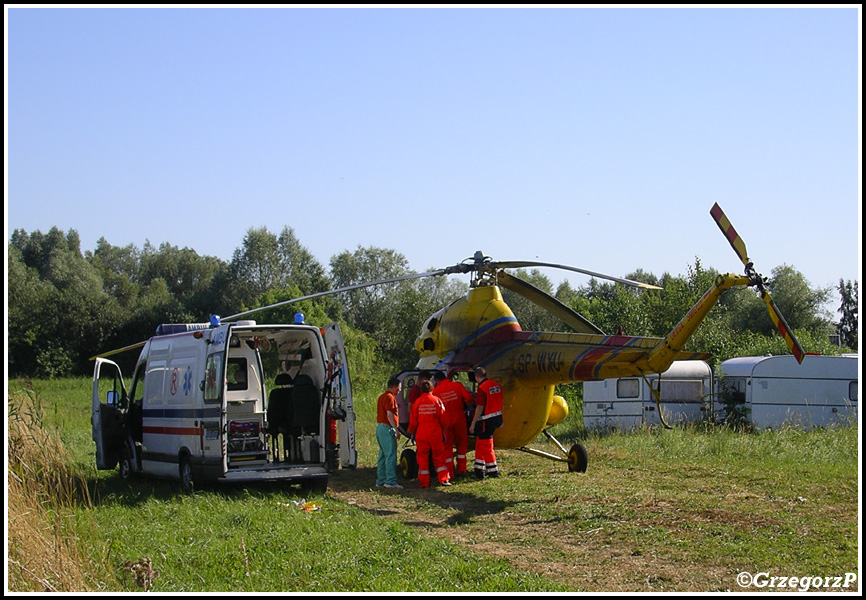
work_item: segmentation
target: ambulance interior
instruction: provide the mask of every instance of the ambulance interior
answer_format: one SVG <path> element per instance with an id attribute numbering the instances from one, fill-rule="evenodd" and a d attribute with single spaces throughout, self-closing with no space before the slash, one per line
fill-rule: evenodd
<path id="1" fill-rule="evenodd" d="M 320 340 L 313 330 L 307 328 L 283 329 L 257 329 L 251 330 L 234 329 L 230 338 L 226 367 L 226 401 L 229 468 L 247 465 L 321 463 L 323 455 L 319 451 L 324 419 L 324 405 L 323 390 L 326 377 L 326 361 Z"/>

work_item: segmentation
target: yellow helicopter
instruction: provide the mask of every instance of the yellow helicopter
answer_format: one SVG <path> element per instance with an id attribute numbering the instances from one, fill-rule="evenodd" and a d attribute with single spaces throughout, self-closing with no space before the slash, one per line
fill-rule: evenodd
<path id="1" fill-rule="evenodd" d="M 745 266 L 745 275 L 720 274 L 712 286 L 665 338 L 606 335 L 583 316 L 546 293 L 505 271 L 528 267 L 552 267 L 573 271 L 643 289 L 662 289 L 644 283 L 606 275 L 570 266 L 531 261 L 494 261 L 477 251 L 472 258 L 451 267 L 389 279 L 362 283 L 289 300 L 223 318 L 234 319 L 264 309 L 325 295 L 404 280 L 453 274 L 471 274 L 470 290 L 467 295 L 435 313 L 426 320 L 416 341 L 419 354 L 418 369 L 442 370 L 450 374 L 484 366 L 490 378 L 500 382 L 504 393 L 503 426 L 497 430 L 494 439 L 497 448 L 515 449 L 566 463 L 570 471 L 585 472 L 588 454 L 582 445 L 574 444 L 568 451 L 549 433 L 548 428 L 562 421 L 569 412 L 563 397 L 554 395 L 555 385 L 628 376 L 643 376 L 666 371 L 675 360 L 705 359 L 710 355 L 683 351 L 686 343 L 723 293 L 733 287 L 754 286 L 761 293 L 775 325 L 800 363 L 805 353 L 771 297 L 764 278 L 756 272 L 743 242 L 717 203 L 710 213 Z M 500 287 L 511 290 L 551 312 L 572 328 L 575 333 L 523 331 L 511 310 L 503 300 Z M 528 446 L 542 434 L 552 440 L 565 456 L 554 455 Z"/>

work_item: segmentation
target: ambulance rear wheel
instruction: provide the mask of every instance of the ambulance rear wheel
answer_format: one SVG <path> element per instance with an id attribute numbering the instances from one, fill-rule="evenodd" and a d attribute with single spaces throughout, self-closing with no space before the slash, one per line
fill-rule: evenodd
<path id="1" fill-rule="evenodd" d="M 402 476 L 406 479 L 413 479 L 417 477 L 418 473 L 418 466 L 416 454 L 414 450 L 407 448 L 401 454 L 399 465 Z"/>
<path id="2" fill-rule="evenodd" d="M 568 453 L 568 468 L 570 472 L 576 472 L 585 473 L 588 465 L 588 456 L 584 447 L 579 444 L 574 444 L 570 449 Z"/>
<path id="3" fill-rule="evenodd" d="M 192 468 L 189 456 L 185 454 L 180 458 L 179 467 L 179 472 L 181 487 L 184 493 L 191 493 L 193 490 L 193 483 Z"/>

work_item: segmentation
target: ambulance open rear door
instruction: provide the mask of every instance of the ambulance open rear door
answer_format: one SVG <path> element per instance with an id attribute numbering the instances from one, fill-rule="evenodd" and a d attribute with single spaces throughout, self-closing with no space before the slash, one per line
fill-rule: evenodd
<path id="1" fill-rule="evenodd" d="M 352 395 L 351 384 L 343 339 L 338 323 L 332 323 L 324 328 L 324 339 L 328 355 L 328 387 L 327 391 L 329 404 L 328 410 L 332 418 L 336 420 L 339 433 L 339 452 L 340 464 L 345 468 L 355 468 L 357 464 L 357 452 L 355 434 L 355 416 Z"/>

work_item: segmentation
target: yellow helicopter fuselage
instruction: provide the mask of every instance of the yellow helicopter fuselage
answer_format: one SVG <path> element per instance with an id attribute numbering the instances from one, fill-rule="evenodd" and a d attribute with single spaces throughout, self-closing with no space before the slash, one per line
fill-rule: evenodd
<path id="1" fill-rule="evenodd" d="M 470 370 L 476 366 L 484 366 L 490 378 L 499 382 L 503 390 L 503 426 L 496 431 L 495 442 L 497 446 L 507 448 L 521 447 L 536 438 L 547 424 L 554 394 L 554 384 L 527 386 L 512 372 L 511 360 L 504 356 L 511 353 L 514 346 L 522 344 L 516 339 L 522 331 L 512 311 L 503 300 L 500 289 L 493 285 L 473 287 L 466 297 L 459 299 L 430 317 L 424 324 L 421 335 L 416 341 L 416 348 L 421 356 L 417 366 L 422 369 Z"/>
<path id="2" fill-rule="evenodd" d="M 495 442 L 499 448 L 520 448 L 530 443 L 549 425 L 564 417 L 567 408 L 561 398 L 554 396 L 555 386 L 561 384 L 662 372 L 675 360 L 706 358 L 706 354 L 683 352 L 681 348 L 725 289 L 743 283 L 741 276 L 721 275 L 711 289 L 666 338 L 595 334 L 523 331 L 496 285 L 480 285 L 471 289 L 468 294 L 428 318 L 415 345 L 421 355 L 416 368 L 467 372 L 477 366 L 485 367 L 489 377 L 499 382 L 503 389 L 503 426 L 495 432 Z M 559 410 L 554 410 L 556 417 L 550 418 L 553 405 Z"/>

